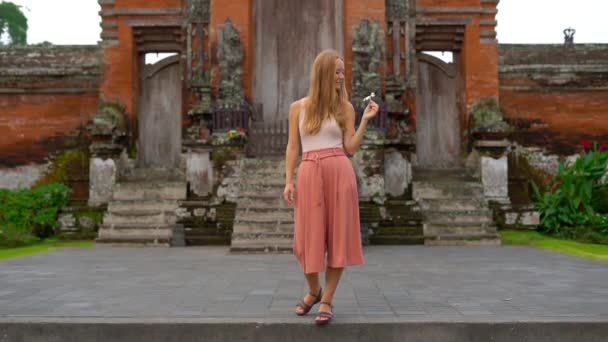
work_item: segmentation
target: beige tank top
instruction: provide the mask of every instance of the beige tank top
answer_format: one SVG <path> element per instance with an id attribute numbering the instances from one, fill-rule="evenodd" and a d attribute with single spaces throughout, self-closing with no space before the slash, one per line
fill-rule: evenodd
<path id="1" fill-rule="evenodd" d="M 315 150 L 330 148 L 343 148 L 343 134 L 342 130 L 333 116 L 323 121 L 319 132 L 313 135 L 306 134 L 303 129 L 304 116 L 305 114 L 304 110 L 302 109 L 299 116 L 299 129 L 302 147 L 302 153 Z"/>

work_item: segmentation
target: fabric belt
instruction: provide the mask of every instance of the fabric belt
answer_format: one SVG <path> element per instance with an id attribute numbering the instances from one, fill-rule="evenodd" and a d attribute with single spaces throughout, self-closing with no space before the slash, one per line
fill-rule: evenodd
<path id="1" fill-rule="evenodd" d="M 323 149 L 310 151 L 303 153 L 301 161 L 312 161 L 318 164 L 320 160 L 330 157 L 339 156 L 346 156 L 343 148 L 326 148 L 328 149 Z"/>

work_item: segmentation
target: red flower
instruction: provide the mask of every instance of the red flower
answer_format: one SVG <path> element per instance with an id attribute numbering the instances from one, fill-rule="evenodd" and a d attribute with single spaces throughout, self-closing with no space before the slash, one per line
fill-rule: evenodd
<path id="1" fill-rule="evenodd" d="M 599 149 L 600 151 L 604 151 L 608 150 L 608 143 L 602 143 L 599 147 Z"/>
<path id="2" fill-rule="evenodd" d="M 244 133 L 246 131 L 244 129 L 239 127 L 238 129 L 237 127 L 237 131 L 240 133 Z"/>
<path id="3" fill-rule="evenodd" d="M 584 139 L 580 141 L 580 143 L 583 147 L 586 151 L 587 150 L 591 149 L 592 145 L 592 143 L 588 140 Z"/>

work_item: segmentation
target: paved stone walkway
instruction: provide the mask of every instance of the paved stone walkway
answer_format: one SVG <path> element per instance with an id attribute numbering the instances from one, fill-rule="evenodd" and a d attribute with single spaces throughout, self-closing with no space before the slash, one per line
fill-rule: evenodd
<path id="1" fill-rule="evenodd" d="M 118 319 L 160 319 L 180 321 L 197 320 L 232 322 L 248 321 L 263 322 L 273 321 L 300 322 L 312 320 L 314 316 L 298 317 L 292 313 L 295 304 L 305 291 L 303 278 L 293 255 L 230 254 L 227 247 L 151 248 L 131 248 L 97 246 L 93 248 L 71 248 L 45 254 L 0 261 L 0 322 L 18 319 L 51 318 L 76 320 L 95 318 Z M 422 321 L 445 322 L 464 321 L 468 322 L 559 321 L 608 322 L 608 264 L 526 247 L 442 247 L 404 246 L 386 247 L 374 246 L 365 248 L 366 265 L 347 269 L 334 300 L 336 322 L 410 322 Z"/>

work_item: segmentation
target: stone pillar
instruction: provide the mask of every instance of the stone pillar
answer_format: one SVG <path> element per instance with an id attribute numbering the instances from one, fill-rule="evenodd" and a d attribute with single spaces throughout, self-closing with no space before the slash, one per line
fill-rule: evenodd
<path id="1" fill-rule="evenodd" d="M 195 148 L 189 148 L 187 153 L 186 172 L 186 179 L 190 186 L 190 190 L 194 195 L 203 197 L 210 195 L 213 190 L 214 178 L 213 166 L 211 160 L 211 147 L 197 147 Z"/>
<path id="2" fill-rule="evenodd" d="M 119 103 L 102 102 L 99 107 L 98 112 L 94 118 L 92 123 L 88 128 L 93 141 L 89 148 L 91 155 L 89 171 L 89 194 L 88 205 L 92 207 L 97 207 L 107 205 L 112 198 L 114 186 L 121 171 L 121 164 L 123 168 L 129 163 L 129 159 L 126 153 L 126 143 L 128 138 L 125 109 L 125 106 Z"/>
<path id="3" fill-rule="evenodd" d="M 117 170 L 117 166 L 113 158 L 109 158 L 105 159 L 101 157 L 93 157 L 90 159 L 89 176 L 90 181 L 89 186 L 89 194 L 88 205 L 94 207 L 108 204 L 112 198 L 113 192 L 113 187 L 116 182 Z"/>
<path id="4" fill-rule="evenodd" d="M 390 148 L 385 151 L 384 158 L 384 178 L 385 192 L 389 195 L 395 197 L 400 197 L 404 195 L 410 184 L 412 179 L 412 167 L 411 163 L 405 155 L 404 157 L 404 153 L 394 148 Z"/>
<path id="5" fill-rule="evenodd" d="M 351 158 L 357 179 L 359 196 L 361 202 L 367 202 L 372 201 L 377 204 L 382 204 L 386 201 L 385 182 L 385 174 L 384 165 L 385 161 L 384 150 L 384 135 L 381 131 L 368 128 L 365 133 L 364 140 L 358 152 Z"/>
<path id="6" fill-rule="evenodd" d="M 489 200 L 501 203 L 509 203 L 508 184 L 508 166 L 507 149 L 510 145 L 510 142 L 506 140 L 477 140 L 474 145 L 480 156 L 480 173 L 485 197 Z"/>

